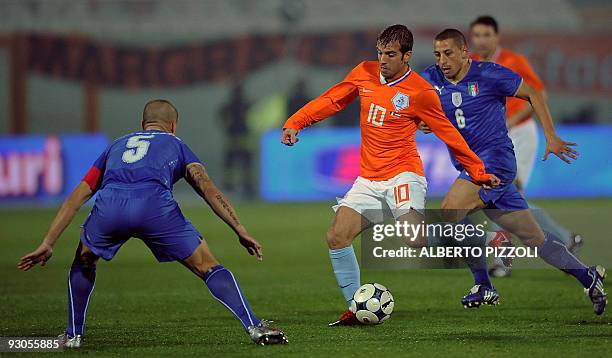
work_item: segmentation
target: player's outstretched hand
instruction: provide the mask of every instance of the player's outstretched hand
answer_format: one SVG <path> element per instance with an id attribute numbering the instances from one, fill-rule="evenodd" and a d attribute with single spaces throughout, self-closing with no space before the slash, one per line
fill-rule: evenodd
<path id="1" fill-rule="evenodd" d="M 489 182 L 485 184 L 481 185 L 486 189 L 490 189 L 498 187 L 501 183 L 501 180 L 493 174 L 489 174 Z"/>
<path id="2" fill-rule="evenodd" d="M 292 146 L 298 142 L 299 138 L 296 137 L 298 131 L 292 128 L 286 128 L 282 130 L 281 142 L 284 144 L 288 146 Z"/>
<path id="3" fill-rule="evenodd" d="M 263 258 L 262 247 L 260 243 L 253 237 L 249 233 L 244 232 L 239 234 L 239 240 L 241 245 L 245 247 L 250 255 L 255 255 L 260 262 Z"/>
<path id="4" fill-rule="evenodd" d="M 546 140 L 546 150 L 542 160 L 544 161 L 547 160 L 549 154 L 552 153 L 568 164 L 572 164 L 571 163 L 569 158 L 576 160 L 579 152 L 570 147 L 578 145 L 574 142 L 568 142 L 563 140 L 556 136 Z"/>
<path id="5" fill-rule="evenodd" d="M 36 250 L 26 255 L 21 258 L 18 264 L 18 268 L 24 271 L 26 271 L 33 267 L 40 262 L 43 267 L 53 254 L 53 250 L 51 246 L 43 242 Z"/>
<path id="6" fill-rule="evenodd" d="M 426 134 L 428 134 L 432 133 L 432 131 L 431 129 L 425 122 L 421 121 L 420 123 L 419 121 L 418 128 L 419 130 Z"/>

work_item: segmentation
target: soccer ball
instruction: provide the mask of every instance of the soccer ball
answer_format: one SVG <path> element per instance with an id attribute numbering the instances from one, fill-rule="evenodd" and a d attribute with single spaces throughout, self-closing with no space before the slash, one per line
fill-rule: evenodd
<path id="1" fill-rule="evenodd" d="M 356 317 L 361 323 L 369 325 L 382 323 L 389 318 L 394 308 L 394 301 L 391 292 L 383 285 L 376 283 L 369 283 L 363 285 L 355 292 L 350 305 L 350 311 L 354 313 Z"/>

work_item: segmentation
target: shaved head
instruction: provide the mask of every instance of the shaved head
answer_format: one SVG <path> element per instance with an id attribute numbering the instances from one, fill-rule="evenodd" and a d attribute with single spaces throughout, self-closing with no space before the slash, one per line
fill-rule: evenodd
<path id="1" fill-rule="evenodd" d="M 142 124 L 143 128 L 149 125 L 155 125 L 163 127 L 169 130 L 171 129 L 172 125 L 178 121 L 178 112 L 172 103 L 163 99 L 157 99 L 149 102 L 145 105 L 143 113 Z"/>

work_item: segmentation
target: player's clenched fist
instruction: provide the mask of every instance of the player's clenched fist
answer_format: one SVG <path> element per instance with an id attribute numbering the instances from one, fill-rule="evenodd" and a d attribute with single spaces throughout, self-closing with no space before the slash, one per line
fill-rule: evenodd
<path id="1" fill-rule="evenodd" d="M 493 174 L 489 174 L 489 179 L 488 183 L 484 184 L 482 184 L 483 188 L 488 189 L 494 188 L 498 187 L 501 183 L 501 181 L 498 177 Z"/>
<path id="2" fill-rule="evenodd" d="M 288 146 L 292 146 L 300 140 L 296 137 L 298 131 L 292 128 L 284 128 L 281 137 L 281 142 L 286 145 Z"/>

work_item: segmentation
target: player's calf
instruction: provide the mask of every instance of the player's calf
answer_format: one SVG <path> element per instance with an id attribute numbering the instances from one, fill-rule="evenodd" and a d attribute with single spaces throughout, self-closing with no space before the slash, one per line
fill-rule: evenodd
<path id="1" fill-rule="evenodd" d="M 219 264 L 210 251 L 205 241 L 202 241 L 199 247 L 195 250 L 193 254 L 180 262 L 197 275 L 203 279 L 213 297 L 224 305 L 241 323 L 246 332 L 255 343 L 263 345 L 272 344 L 283 344 L 288 342 L 283 332 L 271 326 L 266 322 L 258 319 L 253 312 L 233 273 L 223 266 Z"/>
<path id="2" fill-rule="evenodd" d="M 84 328 L 88 305 L 95 285 L 96 271 L 96 264 L 99 258 L 86 246 L 79 242 L 69 274 L 68 283 L 68 322 L 65 334 L 67 347 L 80 347 L 81 343 L 81 338 L 84 334 Z"/>

